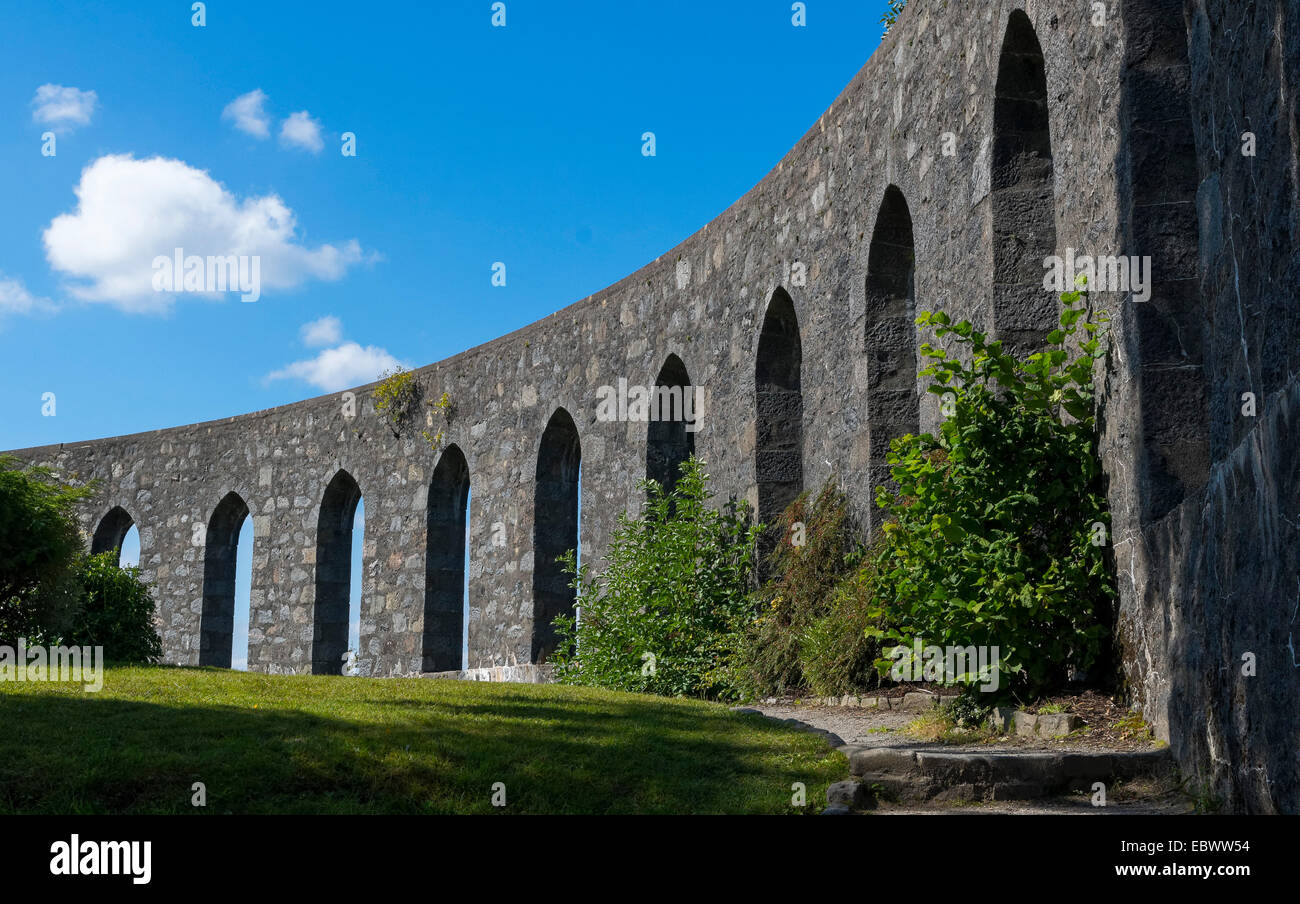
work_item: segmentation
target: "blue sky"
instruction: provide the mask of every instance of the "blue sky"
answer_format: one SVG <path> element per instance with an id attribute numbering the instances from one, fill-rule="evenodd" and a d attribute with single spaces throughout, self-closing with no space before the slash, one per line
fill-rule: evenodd
<path id="1" fill-rule="evenodd" d="M 808 0 L 806 28 L 791 26 L 791 3 L 765 0 L 609 2 L 507 0 L 506 28 L 492 28 L 490 0 L 433 4 L 209 2 L 206 27 L 193 27 L 186 2 L 48 2 L 0 6 L 7 59 L 0 73 L 0 173 L 4 202 L 0 230 L 0 449 L 102 437 L 240 414 L 370 380 L 382 364 L 426 365 L 540 318 L 616 281 L 686 238 L 755 184 L 809 128 L 879 44 L 882 1 Z M 278 276 L 257 301 L 140 291 L 153 258 L 188 238 L 191 253 L 226 254 L 221 237 L 251 231 L 264 237 L 250 246 Z M 640 154 L 644 131 L 656 132 L 657 157 Z M 357 156 L 342 156 L 340 134 L 356 134 Z M 491 266 L 507 265 L 506 287 L 491 286 Z M 41 155 L 45 131 L 56 132 L 56 155 Z M 54 416 L 43 416 L 43 395 L 55 393 Z M 222 113 L 242 96 L 244 116 Z"/>
<path id="2" fill-rule="evenodd" d="M 695 232 L 758 182 L 830 104 L 879 44 L 884 0 L 806 0 L 806 27 L 794 27 L 788 0 L 634 1 L 506 0 L 506 26 L 492 27 L 492 0 L 435 3 L 209 2 L 204 27 L 194 27 L 189 2 L 59 2 L 0 5 L 5 51 L 0 87 L 0 450 L 104 437 L 242 414 L 370 381 L 385 367 L 426 365 L 535 321 L 622 278 Z M 151 286 L 151 261 L 179 246 L 196 255 L 256 253 L 263 267 L 261 297 L 159 293 Z M 237 559 L 235 666 L 244 665 L 252 529 L 244 524 Z M 364 506 L 354 532 L 351 644 L 356 644 Z M 139 561 L 135 529 L 122 548 L 123 565 Z M 641 155 L 645 131 L 656 133 L 656 157 Z M 490 282 L 495 262 L 506 264 L 506 286 Z M 339 153 L 346 132 L 355 134 L 356 156 Z"/>

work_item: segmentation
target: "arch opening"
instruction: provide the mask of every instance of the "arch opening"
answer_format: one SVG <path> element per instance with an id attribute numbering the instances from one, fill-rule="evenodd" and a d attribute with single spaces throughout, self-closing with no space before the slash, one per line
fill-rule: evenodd
<path id="1" fill-rule="evenodd" d="M 887 188 L 877 214 L 868 255 L 866 286 L 866 319 L 868 456 L 872 491 L 869 498 L 874 498 L 874 488 L 891 481 L 887 460 L 891 440 L 919 430 L 919 398 L 917 389 L 915 275 L 915 244 L 909 207 L 900 189 L 892 185 Z M 883 513 L 872 505 L 872 527 L 878 526 Z"/>
<path id="2" fill-rule="evenodd" d="M 142 557 L 140 532 L 138 526 L 133 524 L 127 531 L 119 550 L 119 556 L 118 567 L 122 568 L 135 567 L 140 567 Z"/>
<path id="3" fill-rule="evenodd" d="M 469 467 L 463 454 L 455 444 L 446 447 L 433 474 L 428 495 L 426 547 L 426 579 L 423 638 L 423 670 L 427 672 L 461 670 L 464 626 L 464 592 L 466 577 L 466 533 L 470 487 Z"/>
<path id="4" fill-rule="evenodd" d="M 1141 514 L 1144 524 L 1163 518 L 1209 478 L 1211 444 L 1218 433 L 1210 429 L 1212 404 L 1204 366 L 1208 324 L 1212 323 L 1200 286 L 1197 196 L 1200 185 L 1191 94 L 1193 76 L 1189 61 L 1187 26 L 1182 14 L 1171 15 L 1167 4 L 1144 0 L 1129 0 L 1124 11 L 1127 30 L 1124 82 L 1131 206 L 1126 229 L 1133 254 L 1151 257 L 1150 299 L 1142 303 L 1125 303 L 1125 318 L 1131 320 L 1138 347 L 1142 449 L 1146 474 Z M 1214 421 L 1244 426 L 1245 419 L 1235 416 L 1235 395 L 1224 393 Z"/>
<path id="5" fill-rule="evenodd" d="M 544 663 L 555 648 L 557 641 L 552 621 L 556 615 L 574 615 L 576 596 L 568 577 L 557 558 L 570 550 L 577 551 L 579 546 L 579 491 L 581 451 L 577 428 L 568 412 L 561 407 L 552 416 L 542 436 L 537 459 L 534 516 L 533 619 L 531 658 L 532 663 Z"/>
<path id="6" fill-rule="evenodd" d="M 134 519 L 120 506 L 114 506 L 101 520 L 92 537 L 91 553 L 95 555 L 115 550 L 120 565 L 122 548 L 128 532 L 134 525 Z"/>
<path id="7" fill-rule="evenodd" d="M 346 470 L 340 470 L 325 489 L 318 520 L 316 551 L 315 596 L 312 655 L 312 674 L 338 675 L 343 673 L 343 658 L 348 649 L 349 636 L 354 524 L 362 495 L 358 484 Z"/>
<path id="8" fill-rule="evenodd" d="M 250 647 L 255 637 L 260 644 L 262 637 L 260 629 L 249 632 L 255 621 L 252 588 L 255 533 L 254 520 L 251 516 L 246 518 L 238 533 L 235 576 L 234 617 L 234 630 L 232 648 L 232 669 L 247 671 L 252 653 Z"/>
<path id="9" fill-rule="evenodd" d="M 688 424 L 686 406 L 690 405 L 694 414 L 694 402 L 686 398 L 686 394 L 693 391 L 685 364 L 675 355 L 669 355 L 656 379 L 655 390 L 647 432 L 646 479 L 657 481 L 668 495 L 674 490 L 680 477 L 680 466 L 694 454 L 695 447 L 693 423 Z"/>
<path id="10" fill-rule="evenodd" d="M 241 529 L 249 514 L 248 506 L 236 492 L 230 492 L 217 505 L 206 527 L 203 593 L 200 626 L 199 665 L 231 668 L 233 664 L 233 644 L 235 613 L 235 598 L 238 551 Z"/>
<path id="11" fill-rule="evenodd" d="M 1047 335 L 1058 326 L 1058 299 L 1044 287 L 1044 259 L 1056 253 L 1054 178 L 1045 61 L 1037 35 L 1026 13 L 1018 9 L 1011 14 L 1001 49 L 995 92 L 991 185 L 994 273 L 992 322 L 994 334 L 1011 353 L 1024 355 L 1044 349 Z"/>
<path id="12" fill-rule="evenodd" d="M 798 497 L 803 489 L 803 411 L 801 385 L 802 351 L 798 322 L 792 299 L 783 289 L 777 289 L 770 300 L 759 337 L 755 376 L 756 408 L 756 452 L 755 468 L 758 500 L 757 519 L 768 525 L 774 524 L 786 507 Z"/>

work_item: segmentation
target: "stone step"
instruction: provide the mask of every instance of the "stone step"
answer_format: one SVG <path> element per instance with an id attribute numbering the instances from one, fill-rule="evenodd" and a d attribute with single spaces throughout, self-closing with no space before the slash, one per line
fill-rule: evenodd
<path id="1" fill-rule="evenodd" d="M 847 746 L 839 748 L 848 757 L 855 782 L 839 783 L 827 797 L 830 805 L 860 808 L 876 796 L 907 802 L 929 801 L 1028 800 L 1058 795 L 1072 791 L 1090 791 L 1097 781 L 1109 786 L 1118 781 L 1163 774 L 1174 768 L 1168 749 L 1130 752 L 968 751 L 887 747 L 864 748 Z"/>
<path id="2" fill-rule="evenodd" d="M 954 699 L 954 696 L 944 696 L 925 691 L 910 691 L 903 695 L 892 697 L 872 695 L 849 695 L 805 698 L 804 703 L 808 705 L 862 709 L 893 710 L 915 712 L 922 712 Z M 779 702 L 778 698 L 772 697 L 763 701 L 768 704 L 775 704 Z"/>

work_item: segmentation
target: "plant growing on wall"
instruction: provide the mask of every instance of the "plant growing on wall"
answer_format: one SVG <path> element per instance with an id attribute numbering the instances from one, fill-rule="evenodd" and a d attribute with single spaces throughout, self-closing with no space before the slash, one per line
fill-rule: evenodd
<path id="1" fill-rule="evenodd" d="M 1061 327 L 1048 336 L 1049 349 L 1020 360 L 965 322 L 954 323 L 946 313 L 923 313 L 916 322 L 964 348 L 961 358 L 925 343 L 919 350 L 931 362 L 920 374 L 933 380 L 928 391 L 942 396 L 943 421 L 937 433 L 896 439 L 888 459 L 898 491 L 880 488 L 876 502 L 888 513 L 882 548 L 873 560 L 878 598 L 887 613 L 887 629 L 867 632 L 910 648 L 918 638 L 926 645 L 999 647 L 1002 689 L 1038 695 L 1064 682 L 1071 667 L 1086 669 L 1097 661 L 1109 629 L 1115 579 L 1105 547 L 1110 522 L 1096 441 L 1093 363 L 1103 356 L 1104 316 L 1096 323 L 1087 316 L 1087 293 L 1076 291 L 1062 295 Z M 970 678 L 945 676 L 969 686 Z M 877 663 L 884 672 L 892 661 Z"/>
<path id="2" fill-rule="evenodd" d="M 884 34 L 887 35 L 896 22 L 898 17 L 906 5 L 907 0 L 889 0 L 887 9 L 881 19 L 881 23 L 883 27 Z"/>
<path id="3" fill-rule="evenodd" d="M 446 428 L 454 416 L 454 405 L 449 394 L 445 390 L 437 402 L 424 403 L 424 389 L 414 372 L 400 367 L 384 373 L 372 394 L 376 411 L 397 438 L 421 420 L 421 410 L 425 412 L 424 423 L 418 431 L 435 453 L 443 446 Z"/>
<path id="4" fill-rule="evenodd" d="M 445 432 L 454 416 L 454 405 L 448 393 L 445 390 L 436 403 L 430 403 L 426 418 L 426 426 L 421 429 L 421 434 L 433 451 L 437 452 L 442 446 L 445 440 Z M 436 432 L 432 432 L 436 424 Z"/>
<path id="5" fill-rule="evenodd" d="M 372 394 L 376 412 L 389 427 L 395 438 L 401 436 L 403 432 L 418 416 L 423 390 L 413 371 L 407 370 L 399 366 L 393 371 L 383 373 Z"/>

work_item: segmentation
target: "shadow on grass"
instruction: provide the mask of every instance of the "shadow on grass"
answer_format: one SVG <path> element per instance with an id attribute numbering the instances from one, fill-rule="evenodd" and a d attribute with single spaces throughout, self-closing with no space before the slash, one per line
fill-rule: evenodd
<path id="1" fill-rule="evenodd" d="M 320 698 L 260 699 L 256 708 L 186 700 L 160 702 L 81 694 L 0 693 L 0 812 L 87 813 L 766 813 L 817 812 L 828 784 L 844 776 L 844 761 L 816 738 L 758 719 L 695 704 L 577 693 L 572 700 L 467 687 L 384 698 L 358 679 L 339 679 Z M 806 784 L 808 808 L 790 806 L 794 782 Z M 193 783 L 206 785 L 207 808 L 192 807 Z M 506 807 L 492 806 L 494 784 L 504 783 Z M 131 696 L 167 696 L 135 688 Z"/>

